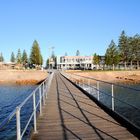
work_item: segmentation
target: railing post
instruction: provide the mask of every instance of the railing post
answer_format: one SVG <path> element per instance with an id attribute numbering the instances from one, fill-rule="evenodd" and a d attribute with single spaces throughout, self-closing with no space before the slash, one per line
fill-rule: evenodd
<path id="1" fill-rule="evenodd" d="M 80 86 L 80 78 L 78 81 L 78 86 Z"/>
<path id="2" fill-rule="evenodd" d="M 89 89 L 89 94 L 91 91 L 90 80 L 91 79 L 88 79 L 88 83 Z"/>
<path id="3" fill-rule="evenodd" d="M 43 94 L 42 92 L 43 98 L 43 105 L 47 104 L 45 103 L 45 99 L 44 86 L 44 82 L 42 85 L 42 90 Z"/>
<path id="4" fill-rule="evenodd" d="M 47 88 L 48 78 L 45 82 L 45 88 L 47 91 Z"/>
<path id="5" fill-rule="evenodd" d="M 17 136 L 17 140 L 21 140 L 21 133 L 20 120 L 20 108 L 18 106 L 16 109 L 16 122 Z"/>
<path id="6" fill-rule="evenodd" d="M 35 93 L 34 91 L 33 98 L 33 105 L 34 117 L 34 133 L 37 133 L 37 129 L 36 118 L 36 102 Z"/>
<path id="7" fill-rule="evenodd" d="M 45 93 L 46 89 L 45 84 L 45 80 L 43 83 L 43 87 L 44 99 L 47 98 Z"/>
<path id="8" fill-rule="evenodd" d="M 44 94 L 44 81 L 42 84 L 43 92 Z"/>
<path id="9" fill-rule="evenodd" d="M 39 94 L 40 106 L 40 116 L 42 116 L 42 101 L 41 90 L 41 86 L 39 89 Z"/>
<path id="10" fill-rule="evenodd" d="M 77 84 L 77 78 L 75 82 L 76 82 L 76 86 Z"/>
<path id="11" fill-rule="evenodd" d="M 45 82 L 45 91 L 46 93 L 45 94 L 47 100 L 47 87 L 48 89 L 47 84 L 47 79 Z"/>
<path id="12" fill-rule="evenodd" d="M 46 89 L 46 83 L 45 82 L 47 81 L 42 82 L 44 83 L 44 92 Z"/>
<path id="13" fill-rule="evenodd" d="M 69 75 L 69 80 L 72 81 L 71 79 L 71 75 Z"/>
<path id="14" fill-rule="evenodd" d="M 83 79 L 83 90 L 84 88 L 84 77 Z"/>
<path id="15" fill-rule="evenodd" d="M 98 102 L 100 100 L 99 95 L 99 81 L 97 81 L 97 96 Z"/>
<path id="16" fill-rule="evenodd" d="M 114 85 L 112 83 L 112 109 L 114 112 Z"/>

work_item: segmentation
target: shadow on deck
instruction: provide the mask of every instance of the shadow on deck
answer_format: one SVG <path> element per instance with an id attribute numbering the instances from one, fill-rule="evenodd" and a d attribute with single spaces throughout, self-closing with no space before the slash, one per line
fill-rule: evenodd
<path id="1" fill-rule="evenodd" d="M 77 88 L 70 82 L 58 73 L 56 73 L 53 78 L 48 97 L 47 103 L 43 110 L 43 116 L 39 117 L 37 127 L 38 133 L 33 135 L 32 134 L 32 139 L 35 140 L 64 140 L 75 139 L 84 140 L 82 139 L 89 140 L 102 140 L 106 139 L 119 140 L 138 139 L 132 134 L 124 127 L 105 112 L 94 102 L 81 91 Z"/>

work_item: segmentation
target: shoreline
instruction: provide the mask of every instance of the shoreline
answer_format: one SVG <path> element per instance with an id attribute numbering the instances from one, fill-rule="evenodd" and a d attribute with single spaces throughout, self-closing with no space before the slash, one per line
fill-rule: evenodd
<path id="1" fill-rule="evenodd" d="M 39 70 L 0 70 L 0 85 L 37 85 L 43 81 L 47 76 L 48 74 L 46 70 L 43 71 Z M 76 75 L 88 77 L 92 78 L 92 77 L 96 79 L 113 83 L 137 84 L 139 84 L 140 82 L 140 71 L 80 71 L 68 70 L 65 72 L 69 73 L 78 74 Z"/>
<path id="2" fill-rule="evenodd" d="M 48 76 L 47 71 L 35 70 L 0 70 L 0 85 L 37 85 L 43 81 L 47 76 L 47 74 Z"/>
<path id="3" fill-rule="evenodd" d="M 112 83 L 119 83 L 122 84 L 120 83 L 124 84 L 122 83 L 126 84 L 128 83 L 129 84 L 139 84 L 140 82 L 140 71 L 67 71 L 67 73 L 76 74 L 80 76 L 83 76 L 98 79 L 96 80 L 100 80 Z"/>

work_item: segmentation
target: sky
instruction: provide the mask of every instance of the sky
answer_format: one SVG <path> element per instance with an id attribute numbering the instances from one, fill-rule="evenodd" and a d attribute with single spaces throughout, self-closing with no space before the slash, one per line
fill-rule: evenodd
<path id="1" fill-rule="evenodd" d="M 2 52 L 6 62 L 10 60 L 12 50 L 16 55 L 19 48 L 23 51 L 25 49 L 29 56 L 31 49 L 34 40 L 37 40 L 39 44 L 44 61 L 50 56 L 51 50 L 49 52 L 49 48 L 54 47 L 53 52 L 54 50 L 55 55 L 64 55 L 66 51 L 68 55 L 76 55 L 76 50 L 80 50 L 80 55 L 86 55 L 86 56 L 94 54 L 95 52 L 100 55 L 104 55 L 108 46 L 112 39 L 114 40 L 117 45 L 118 39 L 123 29 L 128 36 L 132 36 L 136 34 L 136 33 L 140 34 L 140 0 L 0 0 L 0 52 Z"/>

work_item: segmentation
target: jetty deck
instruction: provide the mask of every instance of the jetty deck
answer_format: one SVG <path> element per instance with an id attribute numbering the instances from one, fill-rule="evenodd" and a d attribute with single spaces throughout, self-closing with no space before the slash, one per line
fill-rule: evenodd
<path id="1" fill-rule="evenodd" d="M 47 98 L 46 104 L 43 108 L 43 115 L 38 118 L 37 125 L 37 129 L 38 133 L 32 135 L 31 139 L 34 140 L 78 140 L 76 139 L 83 140 L 118 140 L 134 140 L 139 139 L 132 134 L 124 127 L 105 112 L 95 103 L 84 94 L 70 82 L 66 79 L 60 74 L 59 73 L 55 73 L 53 77 L 50 89 L 48 93 L 48 100 Z"/>

